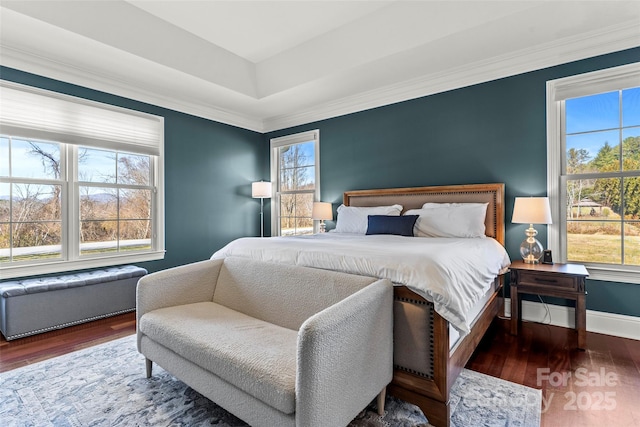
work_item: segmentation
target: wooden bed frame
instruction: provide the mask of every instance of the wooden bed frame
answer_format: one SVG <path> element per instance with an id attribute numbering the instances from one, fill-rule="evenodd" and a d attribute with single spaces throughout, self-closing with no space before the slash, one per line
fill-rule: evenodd
<path id="1" fill-rule="evenodd" d="M 471 332 L 450 347 L 449 323 L 432 309 L 434 305 L 404 286 L 396 286 L 394 294 L 394 377 L 388 389 L 389 394 L 419 406 L 431 424 L 437 427 L 450 425 L 450 389 L 503 304 L 499 291 L 502 285 L 501 277 L 497 277 L 494 283 L 494 291 L 472 324 Z M 405 210 L 420 208 L 426 202 L 489 202 L 485 223 L 485 234 L 504 245 L 504 183 L 443 186 L 349 191 L 344 193 L 344 204 L 348 206 L 375 206 L 401 204 Z"/>

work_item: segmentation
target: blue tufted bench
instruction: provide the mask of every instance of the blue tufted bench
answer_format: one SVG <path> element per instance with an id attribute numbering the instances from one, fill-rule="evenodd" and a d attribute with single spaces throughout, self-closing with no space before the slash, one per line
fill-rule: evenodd
<path id="1" fill-rule="evenodd" d="M 59 276 L 11 281 L 0 283 L 0 330 L 7 340 L 15 339 L 135 310 L 136 300 L 136 288 L 139 278 L 147 274 L 147 270 L 136 266 L 121 266 L 112 268 Z"/>

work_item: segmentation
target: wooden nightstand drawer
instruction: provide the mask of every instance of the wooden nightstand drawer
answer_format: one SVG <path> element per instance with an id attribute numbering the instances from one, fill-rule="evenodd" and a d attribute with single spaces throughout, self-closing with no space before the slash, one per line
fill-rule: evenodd
<path id="1" fill-rule="evenodd" d="M 577 290 L 578 288 L 578 281 L 573 277 L 554 274 L 546 274 L 538 272 L 533 272 L 520 270 L 519 273 L 518 283 L 524 285 L 546 286 Z"/>
<path id="2" fill-rule="evenodd" d="M 528 264 L 518 260 L 513 262 L 510 267 L 511 275 L 511 334 L 517 335 L 519 322 L 521 321 L 521 294 L 530 294 L 569 299 L 575 301 L 575 327 L 577 331 L 577 341 L 579 349 L 585 349 L 586 343 L 586 299 L 585 280 L 589 273 L 584 266 L 579 264 Z"/>

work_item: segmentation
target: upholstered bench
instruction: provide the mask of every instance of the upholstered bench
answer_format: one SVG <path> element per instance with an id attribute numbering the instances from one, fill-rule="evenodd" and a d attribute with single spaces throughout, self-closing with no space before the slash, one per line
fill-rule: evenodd
<path id="1" fill-rule="evenodd" d="M 136 266 L 120 266 L 110 268 L 67 275 L 11 281 L 0 283 L 0 330 L 6 339 L 10 340 L 127 312 L 134 311 L 136 307 L 136 288 L 139 278 L 147 274 L 147 270 Z"/>
<path id="2" fill-rule="evenodd" d="M 146 357 L 147 377 L 151 376 L 154 362 L 200 393 L 254 427 L 344 427 L 377 396 L 378 412 L 384 413 L 384 392 L 393 375 L 393 287 L 389 280 L 298 266 L 283 265 L 242 258 L 229 257 L 185 265 L 148 275 L 139 281 L 137 293 L 137 348 Z"/>

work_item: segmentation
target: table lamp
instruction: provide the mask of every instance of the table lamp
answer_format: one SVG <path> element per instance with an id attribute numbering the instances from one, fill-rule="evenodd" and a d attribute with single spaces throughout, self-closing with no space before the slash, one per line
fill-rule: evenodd
<path id="1" fill-rule="evenodd" d="M 516 197 L 512 219 L 512 223 L 520 223 L 529 224 L 529 228 L 525 232 L 527 237 L 520 246 L 520 253 L 525 263 L 535 264 L 538 263 L 543 254 L 543 245 L 534 237 L 539 233 L 533 228 L 533 224 L 552 224 L 552 219 L 548 197 Z"/>
<path id="2" fill-rule="evenodd" d="M 331 203 L 327 202 L 314 202 L 312 210 L 312 220 L 320 220 L 320 233 L 324 233 L 326 228 L 324 220 L 333 220 L 332 207 Z"/>

